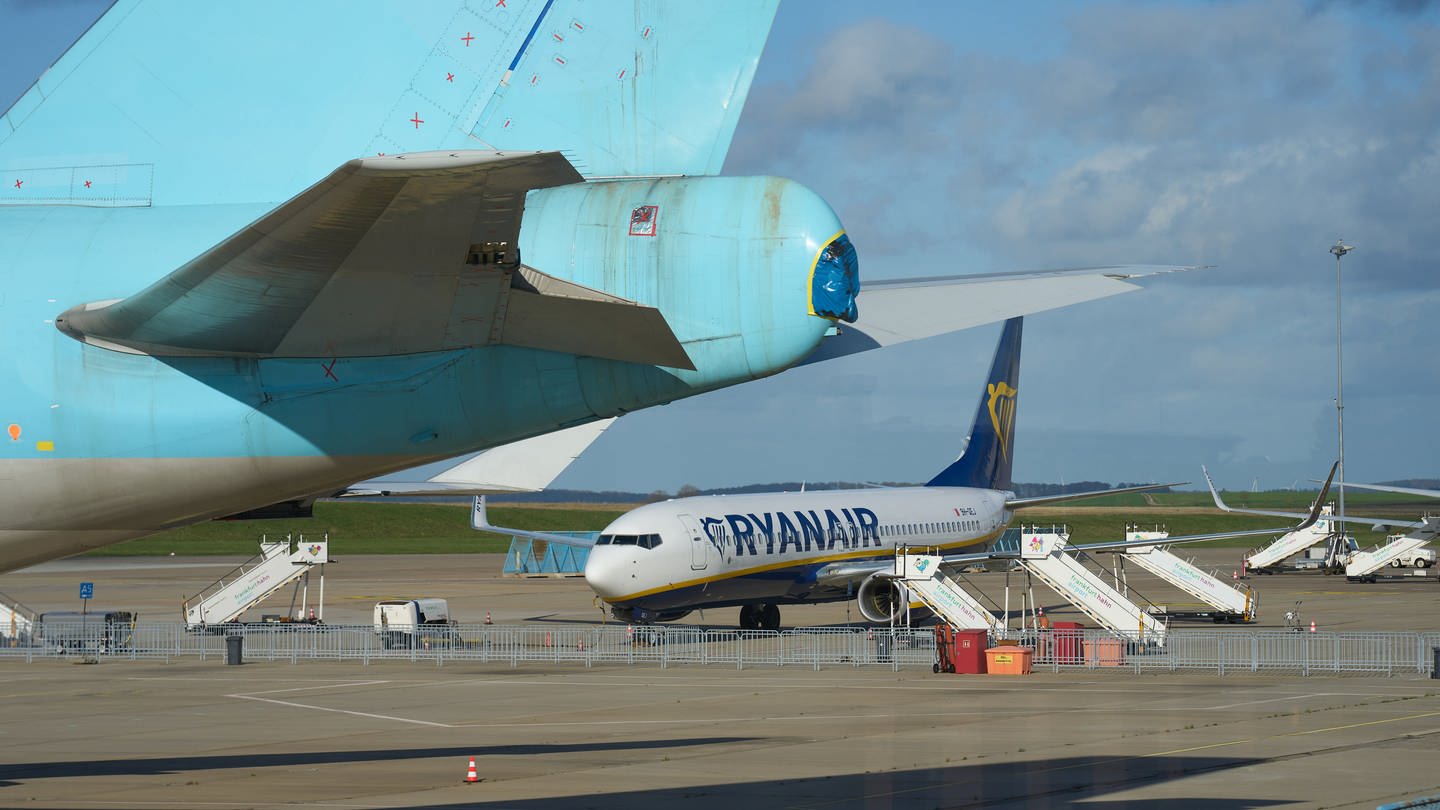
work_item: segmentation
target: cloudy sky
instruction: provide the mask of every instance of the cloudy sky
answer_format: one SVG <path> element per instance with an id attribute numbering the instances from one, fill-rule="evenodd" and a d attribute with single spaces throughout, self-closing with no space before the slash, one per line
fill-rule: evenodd
<path id="1" fill-rule="evenodd" d="M 1440 476 L 1440 432 L 1434 421 L 1440 378 L 1440 287 L 1440 7 L 1420 0 L 1001 4 L 792 0 L 780 10 L 725 169 L 726 174 L 776 174 L 799 180 L 826 197 L 847 225 L 867 279 L 1121 263 L 1212 264 L 1214 269 L 1148 281 L 1144 291 L 1028 318 L 1017 429 L 1017 481 L 1196 480 L 1203 462 L 1225 487 L 1283 488 L 1323 474 L 1335 453 L 1335 263 L 1327 248 L 1340 236 L 1358 248 L 1344 260 L 1346 477 L 1357 481 Z M 964 440 L 998 331 L 998 325 L 827 363 L 625 417 L 556 483 L 560 487 L 645 490 L 787 480 L 923 480 L 949 462 Z M 0 106 L 19 94 L 93 12 L 87 0 L 37 4 L 0 0 L 1 28 L 25 31 L 0 50 Z"/>

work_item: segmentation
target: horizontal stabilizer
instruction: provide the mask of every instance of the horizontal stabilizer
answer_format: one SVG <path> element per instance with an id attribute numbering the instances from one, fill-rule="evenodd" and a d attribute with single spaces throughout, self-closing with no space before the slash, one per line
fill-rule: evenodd
<path id="1" fill-rule="evenodd" d="M 861 318 L 853 325 L 841 325 L 838 334 L 827 338 L 805 362 L 810 363 L 948 333 L 1140 289 L 1131 279 L 1192 269 L 1180 266 L 1123 265 L 1011 273 L 874 281 L 865 281 L 857 301 Z"/>
<path id="2" fill-rule="evenodd" d="M 488 449 L 425 478 L 398 472 L 393 480 L 374 479 L 357 484 L 345 491 L 342 496 L 420 496 L 473 495 L 509 492 L 536 492 L 545 489 L 616 420 L 611 418 L 596 421 Z"/>
<path id="3" fill-rule="evenodd" d="M 690 369 L 691 363 L 658 310 L 563 281 L 521 265 L 517 244 L 527 191 L 581 181 L 573 167 L 557 152 L 513 153 L 462 151 L 412 154 L 352 160 L 321 181 L 143 291 L 120 301 L 91 303 L 72 308 L 57 319 L 57 326 L 73 337 L 101 347 L 161 356 L 376 357 L 505 344 Z"/>

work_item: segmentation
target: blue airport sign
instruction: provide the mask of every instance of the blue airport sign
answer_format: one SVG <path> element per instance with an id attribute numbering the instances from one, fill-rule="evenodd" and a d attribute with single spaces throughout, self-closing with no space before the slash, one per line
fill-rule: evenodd
<path id="1" fill-rule="evenodd" d="M 93 598 L 94 588 L 94 582 L 82 582 L 80 585 L 80 590 L 79 595 L 82 600 L 87 600 Z"/>

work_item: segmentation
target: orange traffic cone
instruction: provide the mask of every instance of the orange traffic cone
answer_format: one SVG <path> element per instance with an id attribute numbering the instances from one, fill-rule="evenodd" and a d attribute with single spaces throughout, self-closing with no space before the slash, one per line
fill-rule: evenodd
<path id="1" fill-rule="evenodd" d="M 1310 632 L 1317 632 L 1316 622 L 1313 619 L 1310 623 Z"/>
<path id="2" fill-rule="evenodd" d="M 491 612 L 487 611 L 484 622 L 485 625 L 492 625 L 493 623 L 491 616 Z"/>
<path id="3" fill-rule="evenodd" d="M 469 758 L 467 774 L 464 780 L 465 783 L 477 783 L 481 781 L 478 776 L 475 763 L 475 759 L 473 756 Z"/>
<path id="4" fill-rule="evenodd" d="M 1238 581 L 1239 576 L 1238 571 L 1239 570 L 1232 570 L 1232 580 L 1234 580 Z"/>

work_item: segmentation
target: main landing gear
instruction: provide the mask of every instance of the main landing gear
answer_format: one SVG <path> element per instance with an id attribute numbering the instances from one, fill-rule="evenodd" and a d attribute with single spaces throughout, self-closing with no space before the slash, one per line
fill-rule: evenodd
<path id="1" fill-rule="evenodd" d="M 742 606 L 739 615 L 739 625 L 742 630 L 778 630 L 780 626 L 780 611 L 777 605 L 762 603 Z"/>

